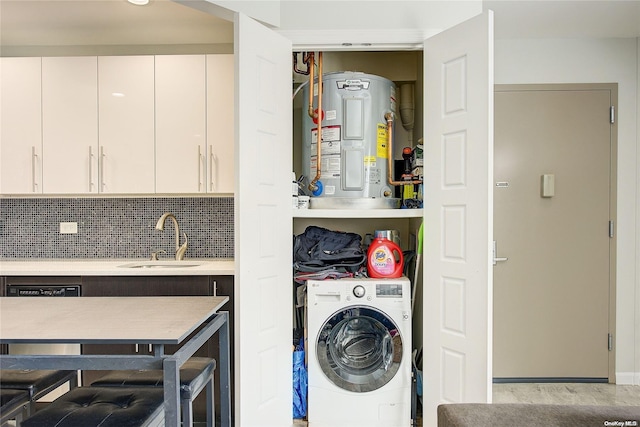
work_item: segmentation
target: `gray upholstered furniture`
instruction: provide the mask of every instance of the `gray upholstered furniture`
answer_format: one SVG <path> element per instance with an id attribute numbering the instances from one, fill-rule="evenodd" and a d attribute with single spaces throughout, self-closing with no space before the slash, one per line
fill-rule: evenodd
<path id="1" fill-rule="evenodd" d="M 214 427 L 214 421 L 214 374 L 216 363 L 215 359 L 200 357 L 190 357 L 180 369 L 180 395 L 182 410 L 182 426 L 187 427 L 193 426 L 193 401 L 206 386 L 207 397 L 207 427 Z M 91 384 L 92 386 L 107 387 L 163 387 L 163 372 L 159 370 L 130 370 L 128 371 L 113 371 Z"/>
<path id="2" fill-rule="evenodd" d="M 443 404 L 438 407 L 438 427 L 505 427 L 509 426 L 538 427 L 580 427 L 625 426 L 640 426 L 640 406 L 595 406 L 573 405 L 519 404 L 485 404 L 463 403 L 461 404 Z M 622 424 L 611 424 L 616 421 Z"/>
<path id="3" fill-rule="evenodd" d="M 26 392 L 28 400 L 23 408 L 25 417 L 29 416 L 35 409 L 34 402 L 64 384 L 68 382 L 70 390 L 78 386 L 78 376 L 77 371 L 69 370 L 0 370 L 0 390 L 4 391 L 5 389 L 20 390 Z M 1 419 L 5 418 L 4 411 Z"/>
<path id="4" fill-rule="evenodd" d="M 36 400 L 64 384 L 69 383 L 70 388 L 76 387 L 78 378 L 77 371 L 69 370 L 0 370 L 0 388 L 20 389 L 28 391 L 31 400 Z"/>
<path id="5" fill-rule="evenodd" d="M 2 388 L 4 389 L 0 389 L 0 425 L 4 427 L 9 420 L 15 420 L 15 426 L 20 427 L 23 419 L 26 415 L 27 408 L 30 402 L 29 394 L 26 390 L 8 389 Z"/>
<path id="6" fill-rule="evenodd" d="M 48 405 L 23 421 L 22 427 L 157 427 L 164 426 L 164 390 L 159 387 L 143 387 L 139 388 L 121 387 L 77 387 L 56 399 Z"/>

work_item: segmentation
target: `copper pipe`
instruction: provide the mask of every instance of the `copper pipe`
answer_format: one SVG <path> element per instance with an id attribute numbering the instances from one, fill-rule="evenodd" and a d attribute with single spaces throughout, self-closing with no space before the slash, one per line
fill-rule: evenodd
<path id="1" fill-rule="evenodd" d="M 308 57 L 310 70 L 309 75 L 309 94 L 308 113 L 309 117 L 314 118 L 313 103 L 313 99 L 314 77 L 314 53 L 310 52 Z"/>
<path id="2" fill-rule="evenodd" d="M 387 121 L 388 141 L 387 148 L 388 154 L 387 158 L 388 166 L 388 184 L 395 186 L 418 184 L 422 184 L 422 180 L 400 181 L 395 181 L 393 178 L 394 174 L 393 153 L 393 113 L 390 112 L 385 114 L 385 120 Z"/>
<path id="3" fill-rule="evenodd" d="M 318 103 L 317 114 L 313 114 L 317 119 L 317 152 L 316 171 L 316 175 L 309 185 L 309 190 L 314 191 L 318 188 L 316 184 L 319 180 L 321 176 L 322 135 L 322 112 L 323 74 L 323 56 L 322 52 L 319 52 L 318 57 Z M 312 93 L 312 87 L 309 92 Z"/>

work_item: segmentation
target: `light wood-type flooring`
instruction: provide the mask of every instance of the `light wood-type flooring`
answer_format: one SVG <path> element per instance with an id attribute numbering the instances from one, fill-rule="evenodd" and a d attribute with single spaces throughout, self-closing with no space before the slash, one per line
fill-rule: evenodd
<path id="1" fill-rule="evenodd" d="M 516 383 L 512 384 L 493 384 L 493 403 L 528 403 L 551 404 L 600 405 L 640 406 L 640 386 L 607 384 L 565 383 Z M 307 425 L 305 420 L 294 420 L 294 427 L 302 427 Z M 419 416 L 417 424 L 418 427 L 423 425 Z"/>

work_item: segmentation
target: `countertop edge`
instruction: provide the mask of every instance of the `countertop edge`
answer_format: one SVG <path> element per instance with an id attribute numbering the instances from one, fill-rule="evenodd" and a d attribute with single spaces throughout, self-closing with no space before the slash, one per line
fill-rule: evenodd
<path id="1" fill-rule="evenodd" d="M 78 260 L 74 259 L 38 260 L 0 260 L 0 276 L 201 276 L 205 275 L 220 276 L 233 276 L 235 272 L 235 261 L 228 259 L 189 259 L 184 261 L 197 263 L 201 265 L 186 267 L 136 268 L 121 267 L 125 265 L 135 263 L 147 263 L 148 259 L 128 259 Z"/>

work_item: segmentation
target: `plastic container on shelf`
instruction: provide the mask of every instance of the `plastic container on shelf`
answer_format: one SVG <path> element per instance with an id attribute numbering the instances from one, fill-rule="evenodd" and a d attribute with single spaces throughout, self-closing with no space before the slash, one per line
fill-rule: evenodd
<path id="1" fill-rule="evenodd" d="M 385 238 L 375 238 L 369 247 L 367 254 L 367 266 L 368 276 L 372 278 L 398 278 L 402 276 L 404 264 L 404 260 L 402 251 L 398 245 L 392 241 Z"/>

